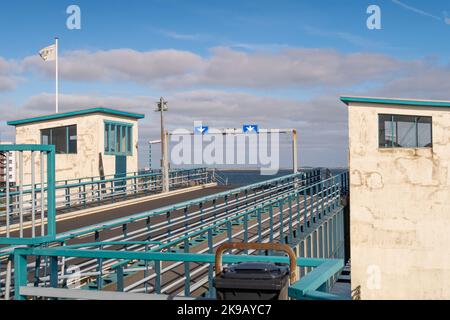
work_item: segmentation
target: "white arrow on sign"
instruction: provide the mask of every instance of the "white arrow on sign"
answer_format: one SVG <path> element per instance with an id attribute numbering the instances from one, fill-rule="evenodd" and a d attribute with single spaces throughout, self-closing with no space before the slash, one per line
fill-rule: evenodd
<path id="1" fill-rule="evenodd" d="M 208 127 L 206 126 L 198 126 L 200 127 L 196 127 L 195 130 L 200 133 L 202 134 L 207 132 L 208 131 Z"/>
<path id="2" fill-rule="evenodd" d="M 258 132 L 258 126 L 256 125 L 244 125 L 243 128 L 243 132 L 246 133 Z"/>

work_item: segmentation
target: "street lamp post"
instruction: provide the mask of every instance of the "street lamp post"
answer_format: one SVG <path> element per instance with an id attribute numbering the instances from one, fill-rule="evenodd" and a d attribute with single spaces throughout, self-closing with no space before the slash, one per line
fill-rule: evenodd
<path id="1" fill-rule="evenodd" d="M 168 161 L 168 157 L 167 150 L 168 152 L 167 143 L 167 134 L 164 127 L 164 119 L 163 112 L 168 110 L 167 102 L 161 97 L 159 102 L 157 103 L 157 107 L 156 112 L 160 112 L 161 139 L 161 163 L 162 185 L 162 193 L 169 192 L 169 174 Z"/>

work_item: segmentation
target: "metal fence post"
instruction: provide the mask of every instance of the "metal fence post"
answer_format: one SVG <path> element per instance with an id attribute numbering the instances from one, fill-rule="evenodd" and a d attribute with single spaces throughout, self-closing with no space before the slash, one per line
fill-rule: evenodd
<path id="1" fill-rule="evenodd" d="M 20 288 L 26 286 L 27 286 L 27 257 L 23 254 L 22 250 L 27 250 L 25 249 L 15 249 L 14 260 L 14 300 L 25 300 L 27 297 L 20 295 Z"/>

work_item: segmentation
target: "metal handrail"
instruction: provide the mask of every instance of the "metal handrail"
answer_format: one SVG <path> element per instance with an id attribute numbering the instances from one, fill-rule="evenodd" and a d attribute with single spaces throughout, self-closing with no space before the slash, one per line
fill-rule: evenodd
<path id="1" fill-rule="evenodd" d="M 217 222 L 213 222 L 213 224 L 209 226 L 205 229 L 203 228 L 193 233 L 188 233 L 187 235 L 192 237 L 203 232 L 203 233 L 207 231 L 208 230 L 213 230 L 210 228 L 213 228 L 218 225 Z M 335 189 L 333 190 L 339 191 L 338 184 L 340 182 L 341 178 L 337 177 L 333 177 L 335 183 L 333 184 Z M 247 210 L 241 214 L 238 215 L 233 217 L 234 219 L 238 219 L 244 215 L 251 213 L 251 209 L 250 211 Z M 287 195 L 277 199 L 270 201 L 271 204 L 274 204 L 282 198 L 287 198 L 285 197 L 292 193 L 292 189 L 291 192 L 287 192 Z M 267 181 L 262 183 L 260 183 L 254 184 L 259 188 L 263 187 L 262 188 L 262 190 L 271 190 L 269 189 L 265 189 L 263 184 L 267 184 Z M 271 180 L 285 181 L 290 180 L 283 177 L 279 178 L 276 178 Z M 132 219 L 132 221 L 126 219 L 122 221 L 125 224 L 133 222 L 134 221 L 138 221 Z M 321 181 L 321 182 L 307 186 L 310 188 L 321 183 L 328 183 L 325 181 Z M 170 240 L 169 243 L 167 243 L 163 246 L 159 248 L 160 249 L 162 249 L 162 247 L 170 247 L 171 245 Z M 302 184 L 302 180 L 298 179 L 299 180 L 295 180 L 295 183 L 300 184 Z M 89 228 L 91 230 L 83 230 L 89 233 L 90 232 L 94 232 L 93 229 Z M 323 192 L 324 191 L 320 188 L 316 189 L 313 190 L 322 190 L 319 192 Z M 195 201 L 194 203 L 190 203 L 187 205 L 196 205 Z M 100 225 L 95 227 L 99 227 L 102 229 L 98 229 L 98 231 L 103 230 Z M 291 179 L 291 184 L 294 184 L 294 179 Z M 110 225 L 107 226 L 110 228 L 114 228 L 114 226 Z M 242 196 L 241 201 L 246 201 L 244 197 L 243 198 Z M 78 235 L 79 236 L 87 233 L 83 232 L 82 233 Z M 245 188 L 240 191 L 243 192 L 246 190 Z M 137 247 L 132 250 L 138 250 L 138 247 Z M 273 182 L 268 184 L 269 186 L 270 185 L 275 182 Z M 180 239 L 176 239 L 179 240 L 175 242 L 180 242 Z M 155 247 L 152 251 L 156 249 L 157 250 L 159 250 Z M 131 246 L 127 248 L 131 250 Z M 58 242 L 62 239 L 57 239 Z M 77 236 L 77 235 L 71 235 L 75 237 Z M 167 209 L 163 211 L 167 212 Z M 68 239 L 73 237 L 68 237 L 70 238 L 65 238 Z M 236 189 L 240 189 L 242 188 L 238 188 Z M 325 194 L 329 194 L 328 192 Z M 215 199 L 211 199 L 209 200 L 213 200 Z M 126 239 L 130 239 L 132 238 L 128 238 Z M 231 190 L 233 191 L 237 190 L 235 189 L 236 190 Z M 297 190 L 298 192 L 298 189 L 294 189 Z"/>
<path id="2" fill-rule="evenodd" d="M 104 259 L 115 259 L 136 260 L 160 262 L 203 263 L 213 264 L 215 261 L 215 254 L 180 253 L 140 252 L 115 251 L 107 250 L 78 250 L 63 248 L 51 248 L 47 249 L 39 248 L 21 248 L 16 250 L 14 254 L 15 268 L 17 269 L 15 273 L 15 299 L 22 300 L 26 298 L 21 292 L 21 288 L 27 286 L 28 280 L 26 276 L 26 264 L 27 258 L 37 256 L 41 257 L 44 256 L 49 257 L 53 263 L 57 263 L 59 258 L 66 258 L 70 257 L 79 258 Z M 290 284 L 289 293 L 291 297 L 299 299 L 308 297 L 306 293 L 319 291 L 319 288 L 331 278 L 345 265 L 342 259 L 295 258 L 295 267 L 312 267 L 316 269 L 303 278 Z M 227 255 L 223 257 L 223 261 L 227 263 L 252 262 L 291 263 L 290 257 L 274 256 L 240 255 Z M 52 272 L 50 282 L 54 284 L 58 284 L 58 272 Z M 323 294 L 330 299 L 338 299 L 339 296 L 328 294 Z"/>
<path id="3" fill-rule="evenodd" d="M 57 208 L 70 208 L 76 206 L 82 206 L 86 207 L 89 204 L 101 205 L 103 201 L 113 201 L 124 200 L 129 196 L 141 196 L 150 193 L 158 193 L 162 190 L 161 174 L 152 173 L 133 176 L 78 183 L 74 184 L 59 185 L 55 187 L 56 195 L 56 203 Z M 34 204 L 35 207 L 42 207 L 41 203 L 44 199 L 35 196 L 41 193 L 40 184 L 35 184 L 37 187 L 33 189 L 25 189 L 21 187 L 17 190 L 9 190 L 8 200 L 10 214 L 31 212 Z M 204 168 L 195 168 L 197 169 L 177 170 L 170 172 L 169 183 L 172 189 L 189 186 L 193 183 L 196 185 L 204 185 L 211 182 L 210 173 Z M 7 193 L 0 193 L 0 199 L 5 197 Z M 6 214 L 4 211 L 0 210 L 0 217 Z M 6 208 L 5 204 L 0 203 L 0 208 Z M 48 190 L 45 186 L 44 191 Z"/>

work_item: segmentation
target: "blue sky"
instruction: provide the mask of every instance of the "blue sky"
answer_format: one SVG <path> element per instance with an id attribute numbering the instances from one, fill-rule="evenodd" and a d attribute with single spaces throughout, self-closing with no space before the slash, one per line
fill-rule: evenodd
<path id="1" fill-rule="evenodd" d="M 192 50 L 205 55 L 210 46 L 236 44 L 304 46 L 338 48 L 345 51 L 361 50 L 362 46 L 332 35 L 339 32 L 347 33 L 359 39 L 369 47 L 371 42 L 384 45 L 374 45 L 371 49 L 403 57 L 408 56 L 414 57 L 441 52 L 448 55 L 450 44 L 443 42 L 450 30 L 444 23 L 430 17 L 419 14 L 391 1 L 327 0 L 312 1 L 286 0 L 208 0 L 131 0 L 127 1 L 109 0 L 71 1 L 57 0 L 27 1 L 22 0 L 2 4 L 0 24 L 2 40 L 1 48 L 4 56 L 13 58 L 32 54 L 56 34 L 64 40 L 64 49 L 106 49 L 129 47 L 138 50 L 148 50 L 162 48 L 171 48 Z M 435 16 L 443 18 L 446 10 L 450 11 L 450 4 L 445 1 L 429 1 L 405 0 L 400 2 Z M 374 32 L 367 29 L 365 9 L 371 4 L 378 4 L 382 10 L 383 30 Z M 65 11 L 69 4 L 78 4 L 82 10 L 82 31 L 70 31 L 65 27 L 66 15 Z M 170 38 L 169 33 L 187 36 L 183 39 Z M 308 28 L 319 32 L 308 32 Z"/>
<path id="2" fill-rule="evenodd" d="M 163 0 L 129 1 L 96 0 L 82 1 L 48 0 L 32 1 L 16 0 L 1 4 L 0 19 L 0 63 L 0 108 L 12 110 L 5 119 L 51 111 L 49 100 L 53 91 L 53 80 L 49 67 L 34 59 L 39 49 L 51 44 L 55 35 L 60 36 L 62 77 L 61 90 L 67 97 L 62 99 L 62 108 L 73 109 L 78 104 L 117 103 L 116 108 L 136 108 L 140 111 L 150 108 L 145 102 L 164 94 L 179 104 L 173 107 L 181 113 L 173 122 L 173 126 L 191 123 L 194 117 L 219 125 L 233 126 L 233 120 L 251 121 L 253 116 L 268 127 L 296 126 L 291 115 L 299 109 L 298 130 L 304 130 L 307 140 L 301 159 L 308 165 L 346 165 L 346 114 L 337 97 L 342 93 L 371 94 L 445 99 L 449 88 L 441 83 L 448 79 L 450 46 L 449 41 L 450 25 L 445 22 L 446 11 L 450 12 L 450 3 L 446 1 L 388 0 L 381 1 L 333 0 L 304 1 L 296 0 Z M 366 8 L 372 4 L 379 5 L 382 13 L 382 30 L 369 30 L 366 26 Z M 66 7 L 74 3 L 81 8 L 82 30 L 66 29 Z M 100 65 L 98 74 L 85 70 L 73 77 L 68 67 L 77 68 L 88 58 L 93 67 Z M 151 124 L 143 128 L 143 138 L 151 137 L 158 132 Z M 227 113 L 227 106 L 241 103 L 242 114 Z M 124 69 L 127 65 L 142 60 L 143 72 L 136 68 Z M 5 138 L 10 138 L 13 132 L 2 125 L 0 132 Z M 320 130 L 324 133 L 315 139 L 310 132 Z M 261 110 L 270 110 L 272 105 L 278 112 L 263 114 Z M 167 55 L 169 49 L 174 56 L 170 61 L 164 60 Z M 190 118 L 186 109 L 196 109 Z M 289 73 L 300 62 L 300 69 Z M 135 60 L 127 60 L 127 54 L 131 54 Z M 417 80 L 426 71 L 422 83 Z M 335 126 L 325 131 L 330 122 Z M 84 53 L 71 57 L 78 50 Z M 243 71 L 230 70 L 234 66 Z M 152 120 L 154 115 L 149 112 L 148 117 Z M 260 108 L 261 102 L 269 105 Z M 204 101 L 215 101 L 209 105 Z"/>

